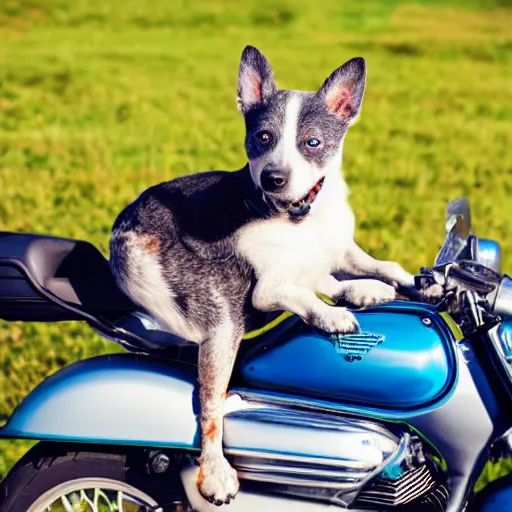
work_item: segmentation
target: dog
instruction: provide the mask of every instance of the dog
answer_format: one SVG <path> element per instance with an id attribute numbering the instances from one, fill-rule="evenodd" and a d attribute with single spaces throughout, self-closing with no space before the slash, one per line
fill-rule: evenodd
<path id="1" fill-rule="evenodd" d="M 201 495 L 216 505 L 228 504 L 239 490 L 238 476 L 223 455 L 223 406 L 235 359 L 242 337 L 256 312 L 290 311 L 306 322 L 327 332 L 348 333 L 358 330 L 357 318 L 345 307 L 329 305 L 318 297 L 317 291 L 338 303 L 341 299 L 360 308 L 394 300 L 398 286 L 413 286 L 414 278 L 397 263 L 375 260 L 354 243 L 355 218 L 347 200 L 349 190 L 340 171 L 345 133 L 360 113 L 366 81 L 366 65 L 363 58 L 354 58 L 335 70 L 315 93 L 277 89 L 270 63 L 256 48 L 247 45 L 242 54 L 238 77 L 237 102 L 246 126 L 245 147 L 249 163 L 235 172 L 213 171 L 181 177 L 149 188 L 121 212 L 113 226 L 110 244 L 112 272 L 120 288 L 137 304 L 178 337 L 199 343 L 198 379 L 201 409 L 200 423 L 202 438 L 197 484 Z M 335 278 L 337 271 L 354 277 L 341 281 Z"/>

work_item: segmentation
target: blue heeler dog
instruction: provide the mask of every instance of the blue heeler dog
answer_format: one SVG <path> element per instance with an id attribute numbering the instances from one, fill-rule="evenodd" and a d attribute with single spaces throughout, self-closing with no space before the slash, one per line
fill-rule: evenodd
<path id="1" fill-rule="evenodd" d="M 329 332 L 350 333 L 359 327 L 354 315 L 344 307 L 327 305 L 315 292 L 321 292 L 336 301 L 342 300 L 357 306 L 370 306 L 394 299 L 396 287 L 413 285 L 413 277 L 397 263 L 375 260 L 354 243 L 354 215 L 347 201 L 348 189 L 340 171 L 344 136 L 359 113 L 365 88 L 366 68 L 364 58 L 355 58 L 336 69 L 315 93 L 277 89 L 270 63 L 256 48 L 248 46 L 243 52 L 239 72 L 237 96 L 238 107 L 245 119 L 248 164 L 236 172 L 212 171 L 182 177 L 149 188 L 123 210 L 114 224 L 111 241 L 111 266 L 118 284 L 131 299 L 175 335 L 199 343 L 199 380 L 201 409 L 202 449 L 197 483 L 202 496 L 218 505 L 228 503 L 237 493 L 239 486 L 236 472 L 223 456 L 223 405 L 236 354 L 243 335 L 257 312 L 291 311 L 307 323 Z M 333 277 L 339 272 L 354 279 L 341 281 Z"/>

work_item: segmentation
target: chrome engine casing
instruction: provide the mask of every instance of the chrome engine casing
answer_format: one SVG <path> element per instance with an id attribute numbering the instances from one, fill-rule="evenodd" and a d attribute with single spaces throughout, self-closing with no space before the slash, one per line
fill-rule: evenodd
<path id="1" fill-rule="evenodd" d="M 225 436 L 225 452 L 241 479 L 262 482 L 274 491 L 314 498 L 319 498 L 341 506 L 348 506 L 353 500 L 359 489 L 386 466 L 398 458 L 402 458 L 403 452 L 410 443 L 410 437 L 407 433 L 399 438 L 378 425 L 363 421 L 263 405 L 259 407 L 233 412 L 224 418 Z"/>
<path id="2" fill-rule="evenodd" d="M 386 509 L 411 504 L 426 506 L 425 510 L 444 511 L 448 496 L 440 459 L 427 444 L 405 425 L 395 424 L 389 425 L 334 413 L 326 413 L 254 400 L 231 393 L 226 403 L 227 408 L 224 420 L 224 440 L 225 454 L 237 472 L 242 484 L 241 492 L 244 493 L 244 484 L 248 484 L 252 493 L 283 495 L 326 505 L 359 509 Z M 197 496 L 188 496 L 196 510 L 205 510 L 201 503 L 193 503 Z M 238 510 L 235 499 L 229 510 Z M 428 507 L 429 499 L 435 501 L 436 507 Z"/>

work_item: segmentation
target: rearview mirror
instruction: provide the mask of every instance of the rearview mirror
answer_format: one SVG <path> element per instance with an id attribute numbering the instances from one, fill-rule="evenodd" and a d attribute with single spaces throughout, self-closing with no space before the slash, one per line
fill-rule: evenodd
<path id="1" fill-rule="evenodd" d="M 453 232 L 462 238 L 466 240 L 471 231 L 471 222 L 469 202 L 468 202 L 467 198 L 458 198 L 448 203 L 446 210 L 446 234 Z"/>

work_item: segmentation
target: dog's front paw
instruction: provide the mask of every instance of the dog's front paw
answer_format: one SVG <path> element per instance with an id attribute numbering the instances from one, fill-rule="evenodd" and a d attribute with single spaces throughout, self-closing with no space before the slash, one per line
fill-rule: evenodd
<path id="1" fill-rule="evenodd" d="M 320 329 L 332 333 L 351 333 L 359 330 L 359 325 L 354 315 L 345 308 L 328 306 L 318 314 L 310 314 L 306 321 L 311 324 Z"/>
<path id="2" fill-rule="evenodd" d="M 239 490 L 239 484 L 236 472 L 224 457 L 201 457 L 201 462 L 198 474 L 197 483 L 199 491 L 204 498 L 215 505 L 219 506 L 225 504 L 229 504 Z"/>
<path id="3" fill-rule="evenodd" d="M 349 287 L 346 290 L 343 294 L 343 299 L 356 306 L 363 307 L 367 307 L 393 301 L 396 297 L 396 292 L 394 287 L 380 281 L 367 279 L 369 280 L 359 280 Z"/>
<path id="4" fill-rule="evenodd" d="M 408 272 L 398 263 L 389 261 L 390 262 L 384 262 L 385 266 L 383 270 L 384 270 L 382 277 L 384 280 L 396 288 L 403 286 L 404 287 L 409 287 L 414 286 L 414 276 Z"/>

